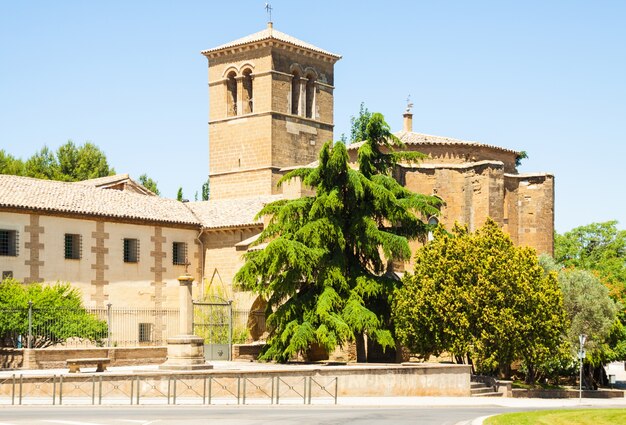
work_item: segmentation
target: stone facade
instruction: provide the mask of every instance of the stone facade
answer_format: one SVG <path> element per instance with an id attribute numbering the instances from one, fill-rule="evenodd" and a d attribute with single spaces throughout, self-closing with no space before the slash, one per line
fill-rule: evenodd
<path id="1" fill-rule="evenodd" d="M 321 145 L 333 137 L 333 116 L 334 64 L 340 57 L 305 44 L 273 29 L 270 23 L 267 29 L 248 38 L 203 52 L 209 63 L 209 174 L 211 185 L 211 198 L 218 199 L 280 193 L 275 184 L 281 176 L 281 168 L 307 164 L 316 160 Z"/>

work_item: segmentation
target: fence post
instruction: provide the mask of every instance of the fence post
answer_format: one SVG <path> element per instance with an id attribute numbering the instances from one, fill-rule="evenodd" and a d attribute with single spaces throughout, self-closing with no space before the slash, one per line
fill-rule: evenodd
<path id="1" fill-rule="evenodd" d="M 33 338 L 32 331 L 32 309 L 33 303 L 30 299 L 28 302 L 29 309 L 28 312 L 28 338 L 27 347 L 32 350 L 32 342 Z"/>
<path id="2" fill-rule="evenodd" d="M 229 300 L 228 302 L 229 306 L 229 344 L 228 361 L 232 361 L 232 356 L 233 334 L 233 310 L 232 305 L 233 301 Z"/>
<path id="3" fill-rule="evenodd" d="M 112 316 L 112 304 L 108 302 L 107 307 L 107 347 L 111 347 L 111 336 Z"/>

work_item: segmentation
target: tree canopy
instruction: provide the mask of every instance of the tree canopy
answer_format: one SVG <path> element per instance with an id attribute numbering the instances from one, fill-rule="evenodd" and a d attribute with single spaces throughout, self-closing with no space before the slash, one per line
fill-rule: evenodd
<path id="1" fill-rule="evenodd" d="M 388 260 L 409 260 L 411 254 L 407 240 L 427 235 L 430 226 L 419 218 L 436 215 L 441 202 L 439 198 L 411 193 L 388 175 L 398 156 L 392 150 L 402 144 L 390 134 L 381 114 L 372 114 L 367 126 L 368 138 L 358 153 L 358 170 L 350 167 L 347 150 L 343 143 L 326 143 L 321 149 L 318 167 L 294 170 L 283 177 L 279 184 L 297 177 L 307 186 L 315 189 L 315 195 L 292 200 L 282 200 L 268 204 L 258 215 L 272 217 L 256 243 L 268 243 L 263 249 L 246 253 L 245 263 L 234 279 L 245 289 L 255 291 L 267 299 L 267 324 L 271 330 L 263 358 L 283 362 L 317 344 L 330 352 L 338 346 L 357 339 L 358 361 L 366 361 L 362 347 L 364 334 L 384 347 L 395 346 L 390 314 L 391 297 L 398 282 L 387 270 Z M 383 146 L 391 152 L 382 152 L 379 146 Z"/>
<path id="2" fill-rule="evenodd" d="M 87 339 L 98 344 L 107 336 L 107 324 L 86 312 L 82 305 L 82 298 L 79 292 L 66 283 L 60 283 L 50 286 L 34 283 L 25 285 L 13 279 L 5 279 L 0 284 L 0 346 L 17 347 L 20 338 L 25 346 L 28 333 L 28 303 L 32 300 L 33 312 L 33 348 L 41 348 L 65 342 L 69 338 Z"/>
<path id="3" fill-rule="evenodd" d="M 562 343 L 561 337 L 567 325 L 562 296 L 555 274 L 545 274 L 533 249 L 516 247 L 493 220 L 489 219 L 482 228 L 470 234 L 465 227 L 455 225 L 450 234 L 439 227 L 436 231 L 433 240 L 416 252 L 414 274 L 405 277 L 403 286 L 397 290 L 393 310 L 397 333 L 401 341 L 413 352 L 424 358 L 447 351 L 460 359 L 467 356 L 473 360 L 478 371 L 488 373 L 499 372 L 507 376 L 512 361 L 523 360 L 529 371 L 526 380 L 533 381 L 536 375 L 536 367 L 559 351 Z"/>
<path id="4" fill-rule="evenodd" d="M 15 175 L 43 179 L 65 181 L 70 182 L 87 180 L 116 174 L 114 168 L 110 167 L 105 154 L 93 143 L 87 142 L 82 145 L 77 146 L 70 140 L 58 148 L 55 153 L 46 146 L 24 161 L 11 155 L 4 150 L 0 150 L 0 174 Z M 160 194 L 156 182 L 144 173 L 139 178 L 140 183 L 156 194 Z"/>
<path id="5" fill-rule="evenodd" d="M 557 263 L 567 267 L 574 267 L 595 272 L 609 289 L 612 296 L 626 306 L 626 230 L 617 230 L 617 221 L 609 221 L 601 223 L 595 223 L 577 227 L 566 233 L 555 235 L 555 259 Z"/>

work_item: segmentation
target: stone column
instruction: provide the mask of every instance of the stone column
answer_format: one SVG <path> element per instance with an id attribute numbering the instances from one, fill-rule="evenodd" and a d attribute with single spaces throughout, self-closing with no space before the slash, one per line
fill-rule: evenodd
<path id="1" fill-rule="evenodd" d="M 186 274 L 178 277 L 179 285 L 179 328 L 180 334 L 167 340 L 167 360 L 158 367 L 162 370 L 188 370 L 213 369 L 212 365 L 206 363 L 204 356 L 204 340 L 200 337 L 193 335 L 193 314 L 192 291 L 193 276 Z"/>

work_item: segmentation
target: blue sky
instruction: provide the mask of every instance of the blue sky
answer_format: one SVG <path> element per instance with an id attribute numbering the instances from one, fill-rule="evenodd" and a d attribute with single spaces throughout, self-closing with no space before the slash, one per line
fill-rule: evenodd
<path id="1" fill-rule="evenodd" d="M 626 229 L 626 191 L 624 184 L 626 145 L 626 1 L 386 1 L 330 1 L 300 2 L 272 0 L 274 28 L 343 56 L 335 68 L 335 140 L 349 131 L 349 121 L 363 101 L 370 110 L 382 112 L 395 131 L 401 129 L 401 116 L 408 93 L 414 102 L 414 131 L 481 142 L 529 152 L 520 172 L 550 172 L 556 175 L 556 229 L 560 232 L 592 222 L 616 219 Z M 24 1 L 0 0 L 0 148 L 24 159 L 46 145 L 54 150 L 69 139 L 77 143 L 92 141 L 104 151 L 117 172 L 137 177 L 144 172 L 156 180 L 163 195 L 173 198 L 181 185 L 187 198 L 193 199 L 208 174 L 208 126 L 207 61 L 199 52 L 265 28 L 267 20 L 263 1 Z"/>

